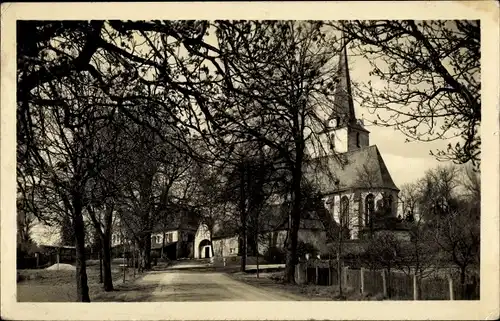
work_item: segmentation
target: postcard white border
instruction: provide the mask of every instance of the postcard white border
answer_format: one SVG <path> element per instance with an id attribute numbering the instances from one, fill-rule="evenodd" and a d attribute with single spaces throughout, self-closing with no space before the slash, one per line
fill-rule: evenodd
<path id="1" fill-rule="evenodd" d="M 1 7 L 1 143 L 1 204 L 1 313 L 3 318 L 27 320 L 93 320 L 114 319 L 118 320 L 157 319 L 201 320 L 216 319 L 250 320 L 263 319 L 289 320 L 332 319 L 398 320 L 403 319 L 497 319 L 499 315 L 499 148 L 499 25 L 500 20 L 498 6 L 494 1 L 418 2 L 401 1 L 397 2 L 281 2 L 170 3 L 4 3 Z M 324 302 L 244 302 L 182 303 L 93 303 L 89 305 L 81 303 L 16 303 L 15 243 L 16 223 L 15 217 L 16 181 L 15 129 L 16 62 L 15 57 L 16 43 L 15 30 L 16 20 L 44 20 L 157 19 L 323 19 L 327 20 L 366 19 L 481 19 L 482 35 L 482 169 L 481 266 L 481 301 L 442 301 Z"/>

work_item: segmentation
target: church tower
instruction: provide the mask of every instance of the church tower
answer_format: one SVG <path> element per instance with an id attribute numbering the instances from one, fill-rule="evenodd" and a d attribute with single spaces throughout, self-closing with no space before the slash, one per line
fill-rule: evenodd
<path id="1" fill-rule="evenodd" d="M 334 93 L 334 106 L 330 108 L 331 112 L 330 116 L 325 121 L 325 129 L 318 135 L 321 146 L 318 147 L 328 156 L 329 155 L 348 152 L 369 146 L 369 131 L 364 128 L 362 121 L 356 119 L 354 108 L 346 47 L 344 44 L 339 59 L 338 69 L 336 76 L 336 85 Z M 317 152 L 312 154 L 316 156 L 320 156 Z"/>

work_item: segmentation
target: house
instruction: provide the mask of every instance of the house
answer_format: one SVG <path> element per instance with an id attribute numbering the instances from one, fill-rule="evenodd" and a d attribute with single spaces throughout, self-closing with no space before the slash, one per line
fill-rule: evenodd
<path id="1" fill-rule="evenodd" d="M 316 213 L 303 214 L 299 231 L 299 241 L 312 244 L 320 251 L 326 251 L 327 238 L 325 224 L 333 224 L 348 232 L 342 236 L 354 242 L 364 239 L 368 234 L 392 232 L 402 239 L 409 239 L 408 226 L 397 217 L 399 209 L 398 198 L 399 189 L 394 182 L 379 150 L 376 145 L 370 145 L 370 133 L 364 126 L 363 121 L 356 119 L 346 49 L 340 55 L 337 76 L 337 85 L 335 89 L 333 111 L 331 115 L 325 115 L 323 127 L 316 132 L 318 140 L 307 145 L 308 160 L 304 167 L 305 178 L 320 190 L 326 214 Z M 233 227 L 220 227 L 215 229 L 211 238 L 206 226 L 200 226 L 195 237 L 195 257 L 228 256 L 239 255 L 240 241 L 238 230 Z M 284 247 L 287 235 L 288 220 L 287 211 L 274 216 L 276 221 L 262 231 L 258 247 L 261 254 L 271 247 Z M 271 206 L 278 213 L 279 203 Z"/>
<path id="2" fill-rule="evenodd" d="M 171 212 L 165 221 L 160 221 L 156 223 L 152 230 L 151 237 L 151 253 L 153 257 L 166 257 L 172 260 L 180 258 L 194 258 L 194 238 L 199 224 L 198 217 L 195 211 L 187 207 L 174 207 L 170 207 Z M 124 243 L 130 245 L 130 240 L 123 236 L 119 228 L 113 231 L 111 240 L 113 248 L 118 248 Z"/>
<path id="3" fill-rule="evenodd" d="M 160 257 L 163 253 L 163 256 L 173 260 L 180 258 L 193 258 L 195 254 L 194 251 L 194 240 L 198 225 L 198 221 L 193 219 L 188 215 L 180 215 L 182 216 L 177 216 L 164 225 L 163 224 L 159 224 L 155 227 L 151 236 L 151 244 L 152 254 Z"/>

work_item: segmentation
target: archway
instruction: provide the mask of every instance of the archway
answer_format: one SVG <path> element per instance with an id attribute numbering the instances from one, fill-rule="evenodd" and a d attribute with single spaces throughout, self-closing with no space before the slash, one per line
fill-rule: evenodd
<path id="1" fill-rule="evenodd" d="M 199 258 L 208 258 L 212 257 L 212 255 L 211 242 L 207 239 L 205 239 L 201 241 L 199 245 Z"/>

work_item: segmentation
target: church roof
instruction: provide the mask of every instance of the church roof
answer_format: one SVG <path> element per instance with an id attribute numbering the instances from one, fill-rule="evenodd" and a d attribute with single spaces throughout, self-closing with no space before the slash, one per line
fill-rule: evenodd
<path id="1" fill-rule="evenodd" d="M 386 189 L 399 190 L 393 181 L 391 176 L 376 145 L 373 145 L 362 148 L 337 155 L 332 155 L 320 157 L 310 160 L 305 167 L 305 177 L 321 189 L 322 194 L 330 194 L 341 190 L 367 188 L 382 188 Z M 338 181 L 338 186 L 334 183 Z"/>
<path id="2" fill-rule="evenodd" d="M 349 71 L 346 46 L 342 43 L 343 48 L 340 54 L 336 79 L 337 84 L 335 88 L 334 97 L 334 102 L 333 111 L 330 119 L 339 118 L 340 122 L 337 126 L 344 126 L 349 124 L 356 125 L 357 123 L 355 115 L 352 93 L 351 83 Z"/>

